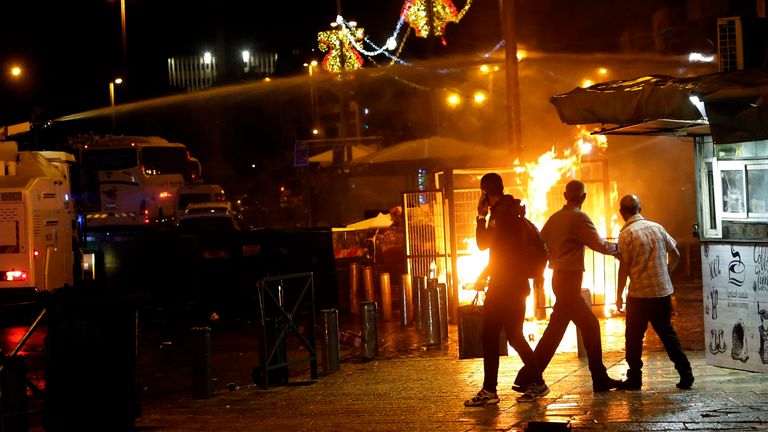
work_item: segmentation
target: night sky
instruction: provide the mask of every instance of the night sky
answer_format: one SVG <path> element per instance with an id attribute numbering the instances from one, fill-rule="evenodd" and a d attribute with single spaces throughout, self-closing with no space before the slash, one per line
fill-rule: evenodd
<path id="1" fill-rule="evenodd" d="M 168 56 L 199 55 L 224 43 L 230 56 L 236 56 L 244 47 L 253 51 L 268 50 L 282 54 L 278 74 L 289 75 L 301 72 L 301 62 L 322 56 L 317 52 L 316 33 L 328 29 L 336 14 L 336 0 L 272 1 L 233 1 L 127 0 L 127 69 L 122 65 L 120 0 L 75 1 L 6 1 L 3 8 L 3 24 L 0 28 L 0 63 L 2 67 L 0 125 L 27 120 L 34 114 L 39 118 L 49 118 L 109 105 L 108 82 L 118 76 L 128 76 L 120 98 L 132 100 L 141 100 L 172 92 L 168 85 L 166 63 Z M 659 0 L 616 2 L 612 0 L 569 2 L 550 0 L 519 0 L 517 4 L 520 44 L 551 52 L 616 52 L 622 32 L 636 27 L 640 36 L 649 31 L 652 13 L 667 4 L 684 16 L 685 2 Z M 423 39 L 412 38 L 403 54 L 415 58 L 461 52 L 485 52 L 501 40 L 497 0 L 474 0 L 472 7 L 460 24 L 448 24 L 446 46 L 436 43 L 430 48 Z M 342 15 L 349 20 L 356 20 L 373 40 L 384 41 L 394 29 L 402 4 L 401 0 L 341 0 Z M 19 79 L 9 75 L 11 65 L 21 65 L 24 73 Z M 706 34 L 696 41 L 706 46 Z M 465 2 L 456 0 L 460 9 Z"/>

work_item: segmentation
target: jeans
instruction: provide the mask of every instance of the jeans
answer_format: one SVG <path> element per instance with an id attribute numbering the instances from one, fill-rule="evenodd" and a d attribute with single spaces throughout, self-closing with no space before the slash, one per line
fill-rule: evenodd
<path id="1" fill-rule="evenodd" d="M 491 287 L 486 298 L 483 308 L 483 317 L 482 338 L 484 362 L 484 377 L 483 388 L 489 391 L 495 392 L 498 378 L 499 358 L 499 337 L 501 329 L 504 328 L 507 340 L 521 358 L 525 366 L 531 370 L 532 382 L 538 383 L 543 382 L 541 370 L 537 364 L 535 356 L 523 333 L 523 324 L 525 316 L 525 302 L 527 295 L 527 291 L 518 290 L 518 292 L 512 293 L 505 291 L 496 291 Z"/>
<path id="2" fill-rule="evenodd" d="M 593 383 L 597 383 L 608 378 L 607 372 L 602 360 L 602 352 L 599 322 L 581 295 L 583 272 L 555 270 L 553 274 L 552 285 L 556 300 L 547 326 L 535 350 L 536 358 L 541 369 L 545 370 L 555 353 L 564 335 L 570 321 L 572 321 L 581 332 Z M 525 385 L 531 382 L 533 376 L 525 366 L 518 374 L 514 384 Z"/>
<path id="3" fill-rule="evenodd" d="M 626 328 L 625 332 L 626 346 L 626 360 L 629 367 L 627 377 L 640 377 L 643 364 L 641 357 L 644 337 L 649 322 L 663 344 L 668 355 L 678 372 L 687 373 L 691 371 L 691 366 L 687 357 L 683 351 L 676 333 L 670 321 L 672 308 L 670 296 L 655 298 L 644 298 L 628 297 L 626 307 Z"/>

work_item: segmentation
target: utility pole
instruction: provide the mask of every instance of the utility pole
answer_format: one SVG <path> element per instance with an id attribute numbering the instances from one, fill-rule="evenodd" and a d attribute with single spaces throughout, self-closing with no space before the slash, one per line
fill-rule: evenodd
<path id="1" fill-rule="evenodd" d="M 510 152 L 514 159 L 521 157 L 523 145 L 522 144 L 519 86 L 516 25 L 515 0 L 499 0 L 499 5 L 501 12 L 501 20 L 503 36 L 505 41 L 505 69 L 507 93 L 506 105 L 507 121 L 507 136 Z"/>

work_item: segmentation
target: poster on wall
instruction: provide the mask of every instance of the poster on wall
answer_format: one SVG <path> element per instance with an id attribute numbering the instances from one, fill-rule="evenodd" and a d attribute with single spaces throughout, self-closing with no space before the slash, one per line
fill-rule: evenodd
<path id="1" fill-rule="evenodd" d="M 705 344 L 707 364 L 737 369 L 760 372 L 768 372 L 768 244 L 749 243 L 731 244 L 719 244 L 703 243 L 702 248 L 702 260 Z"/>

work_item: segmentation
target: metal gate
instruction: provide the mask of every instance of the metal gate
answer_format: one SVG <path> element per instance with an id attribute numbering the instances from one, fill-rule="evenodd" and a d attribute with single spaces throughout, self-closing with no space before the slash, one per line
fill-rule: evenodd
<path id="1" fill-rule="evenodd" d="M 403 193 L 403 206 L 405 229 L 407 271 L 413 278 L 424 277 L 437 279 L 439 283 L 445 283 L 449 289 L 448 298 L 453 299 L 452 286 L 453 288 L 449 248 L 447 241 L 446 227 L 448 226 L 446 207 L 442 191 L 420 191 Z M 453 306 L 449 304 L 449 318 L 454 319 Z"/>

